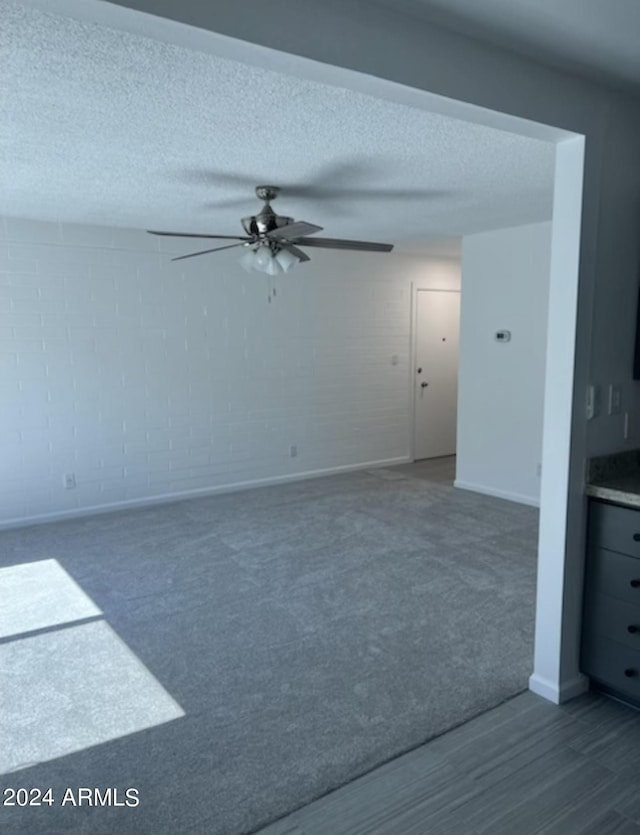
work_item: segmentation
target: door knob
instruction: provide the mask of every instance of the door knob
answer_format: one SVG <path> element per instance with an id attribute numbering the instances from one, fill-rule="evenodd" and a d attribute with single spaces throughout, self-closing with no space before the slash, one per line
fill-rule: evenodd
<path id="1" fill-rule="evenodd" d="M 427 387 L 428 387 L 429 383 L 424 381 L 421 384 L 421 388 L 423 389 Z"/>

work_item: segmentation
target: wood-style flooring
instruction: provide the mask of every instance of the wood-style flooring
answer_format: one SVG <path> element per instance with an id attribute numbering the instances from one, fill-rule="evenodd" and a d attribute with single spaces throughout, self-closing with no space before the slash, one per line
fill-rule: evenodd
<path id="1" fill-rule="evenodd" d="M 560 707 L 527 692 L 390 762 L 260 831 L 260 835 L 529 835 L 640 835 L 640 712 L 592 691 Z M 427 478 L 451 483 L 456 462 L 453 457 L 404 466 Z"/>
<path id="2" fill-rule="evenodd" d="M 593 692 L 558 707 L 529 692 L 512 700 L 390 762 L 262 830 L 259 835 L 534 835 L 640 835 L 640 712 Z"/>

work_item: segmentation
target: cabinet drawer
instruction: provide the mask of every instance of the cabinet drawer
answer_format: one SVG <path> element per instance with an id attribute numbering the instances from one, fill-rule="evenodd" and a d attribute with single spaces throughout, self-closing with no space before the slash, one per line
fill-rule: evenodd
<path id="1" fill-rule="evenodd" d="M 586 596 L 583 620 L 583 628 L 587 631 L 623 644 L 632 649 L 640 651 L 640 606 L 601 594 L 593 593 Z"/>
<path id="2" fill-rule="evenodd" d="M 640 511 L 599 502 L 593 500 L 590 504 L 589 523 L 589 540 L 593 545 L 613 550 L 640 558 Z"/>
<path id="3" fill-rule="evenodd" d="M 586 582 L 586 594 L 600 593 L 640 605 L 640 559 L 635 558 L 601 548 L 592 548 L 589 555 Z"/>
<path id="4" fill-rule="evenodd" d="M 622 645 L 586 631 L 583 635 L 582 654 L 582 668 L 589 676 L 637 703 L 640 703 L 640 651 L 630 649 Z"/>

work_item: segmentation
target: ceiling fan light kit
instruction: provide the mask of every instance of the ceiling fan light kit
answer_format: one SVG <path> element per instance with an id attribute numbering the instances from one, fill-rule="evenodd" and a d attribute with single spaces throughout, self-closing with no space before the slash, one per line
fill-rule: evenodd
<path id="1" fill-rule="evenodd" d="M 299 258 L 289 250 L 284 249 L 280 249 L 275 256 L 275 260 L 284 272 L 288 272 L 296 265 L 301 262 Z"/>
<path id="2" fill-rule="evenodd" d="M 149 230 L 150 234 L 174 237 L 195 237 L 232 240 L 238 242 L 177 257 L 173 261 L 181 260 L 239 246 L 249 249 L 239 259 L 240 265 L 249 272 L 256 271 L 272 276 L 289 271 L 298 264 L 311 259 L 298 247 L 302 246 L 376 252 L 390 252 L 394 245 L 353 240 L 307 237 L 323 230 L 320 226 L 302 221 L 295 221 L 292 217 L 276 215 L 270 204 L 278 195 L 279 187 L 271 185 L 262 185 L 255 188 L 257 197 L 265 202 L 258 214 L 241 219 L 246 236 L 213 235 L 192 233 L 161 232 Z"/>
<path id="3" fill-rule="evenodd" d="M 240 265 L 248 272 L 263 272 L 271 276 L 290 271 L 296 264 L 300 263 L 300 259 L 291 252 L 276 245 L 265 243 L 253 247 L 243 254 L 239 260 Z"/>

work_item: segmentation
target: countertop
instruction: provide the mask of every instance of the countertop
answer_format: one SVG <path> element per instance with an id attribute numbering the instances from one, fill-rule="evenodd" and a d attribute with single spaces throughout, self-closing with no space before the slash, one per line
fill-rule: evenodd
<path id="1" fill-rule="evenodd" d="M 586 492 L 588 496 L 599 499 L 616 503 L 627 507 L 640 508 L 640 474 L 636 474 L 595 482 L 587 483 Z"/>
<path id="2" fill-rule="evenodd" d="M 591 497 L 633 508 L 640 508 L 640 450 L 634 450 L 591 459 L 589 463 L 586 494 Z"/>

